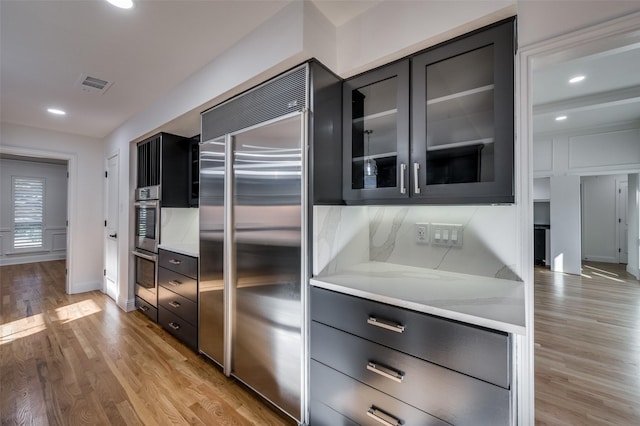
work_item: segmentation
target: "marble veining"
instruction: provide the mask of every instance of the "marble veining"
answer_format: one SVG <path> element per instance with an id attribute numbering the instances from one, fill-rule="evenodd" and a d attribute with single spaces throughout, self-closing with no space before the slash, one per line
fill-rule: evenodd
<path id="1" fill-rule="evenodd" d="M 383 222 L 384 210 L 378 208 L 370 222 L 369 238 L 370 240 L 370 260 L 381 261 L 387 261 L 395 249 L 396 243 L 398 240 L 398 233 L 407 215 L 408 208 L 401 208 L 394 213 L 391 223 L 391 227 L 386 235 L 379 231 Z M 382 233 L 382 243 L 376 245 L 376 236 Z"/>
<path id="2" fill-rule="evenodd" d="M 507 280 L 424 268 L 420 268 L 383 262 L 366 262 L 343 269 L 341 272 L 314 277 L 310 283 L 315 286 L 400 307 L 510 333 L 525 335 L 524 284 L 519 281 Z"/>

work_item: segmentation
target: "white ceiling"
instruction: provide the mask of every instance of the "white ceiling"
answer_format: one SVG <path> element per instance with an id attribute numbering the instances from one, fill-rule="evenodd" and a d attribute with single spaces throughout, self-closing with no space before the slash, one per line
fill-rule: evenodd
<path id="1" fill-rule="evenodd" d="M 136 6 L 130 10 L 117 9 L 103 0 L 0 0 L 0 120 L 7 122 L 102 138 L 214 59 L 276 13 L 292 0 L 226 0 L 204 1 L 174 0 L 134 0 Z M 379 1 L 314 1 L 333 23 L 343 23 Z M 77 87 L 77 81 L 82 73 L 114 83 L 104 94 L 88 93 Z M 67 111 L 67 116 L 55 116 L 46 112 L 51 106 Z"/>
<path id="2" fill-rule="evenodd" d="M 276 13 L 289 2 L 303 0 L 220 0 L 202 1 L 180 0 L 137 0 L 132 10 L 120 10 L 101 0 L 0 0 L 0 121 L 103 138 L 219 55 Z M 533 81 L 534 115 L 534 133 L 540 134 L 616 122 L 640 119 L 640 45 L 630 46 L 583 56 L 543 67 L 535 72 Z M 338 27 L 383 0 L 310 0 Z M 76 86 L 81 73 L 113 82 L 113 86 L 103 94 L 86 93 Z M 566 81 L 577 72 L 587 76 L 579 85 L 570 86 Z M 45 111 L 49 106 L 67 110 L 67 116 L 53 116 Z M 556 122 L 553 118 L 561 113 L 569 117 L 565 122 Z"/>
<path id="3" fill-rule="evenodd" d="M 542 67 L 533 73 L 533 129 L 534 135 L 542 136 L 559 132 L 563 133 L 580 129 L 596 128 L 628 122 L 640 121 L 640 43 L 631 43 L 626 45 L 587 54 Z M 571 84 L 567 80 L 578 75 L 586 76 L 582 82 Z M 562 115 L 567 116 L 566 120 L 556 122 L 555 118 Z"/>

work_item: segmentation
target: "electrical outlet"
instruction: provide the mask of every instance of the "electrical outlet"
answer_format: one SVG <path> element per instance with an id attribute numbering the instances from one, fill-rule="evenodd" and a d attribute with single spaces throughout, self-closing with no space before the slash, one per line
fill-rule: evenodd
<path id="1" fill-rule="evenodd" d="M 431 239 L 431 244 L 435 245 L 451 247 L 462 247 L 463 243 L 463 226 L 459 224 L 431 223 L 430 227 L 431 233 L 430 235 Z"/>
<path id="2" fill-rule="evenodd" d="M 429 223 L 416 223 L 414 228 L 415 232 L 415 242 L 418 244 L 429 244 Z"/>

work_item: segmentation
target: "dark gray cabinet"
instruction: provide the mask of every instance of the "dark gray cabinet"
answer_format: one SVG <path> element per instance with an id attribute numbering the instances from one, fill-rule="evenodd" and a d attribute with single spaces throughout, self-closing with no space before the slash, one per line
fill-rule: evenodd
<path id="1" fill-rule="evenodd" d="M 508 425 L 511 418 L 510 339 L 507 334 L 412 311 L 323 289 L 311 287 L 311 302 L 310 354 L 311 358 L 310 405 L 311 424 L 330 424 L 330 419 L 341 415 L 363 424 L 375 424 L 368 411 L 373 407 L 389 421 L 403 421 L 407 424 Z"/>
<path id="2" fill-rule="evenodd" d="M 399 62 L 354 77 L 344 82 L 344 198 L 347 203 L 489 204 L 513 202 L 514 146 L 514 58 L 515 52 L 514 21 L 513 17 L 428 49 Z M 402 68 L 410 68 L 411 81 L 402 77 L 410 73 Z"/>
<path id="3" fill-rule="evenodd" d="M 137 188 L 153 186 L 160 186 L 160 202 L 162 207 L 190 207 L 190 180 L 189 175 L 191 144 L 189 138 L 162 132 L 137 143 Z"/>
<path id="4" fill-rule="evenodd" d="M 409 198 L 407 172 L 409 160 L 409 60 L 404 60 L 374 70 L 345 81 L 343 87 L 343 155 L 344 197 L 346 201 L 371 200 L 382 198 L 391 199 L 404 199 Z"/>
<path id="5" fill-rule="evenodd" d="M 197 351 L 198 327 L 198 295 L 197 258 L 166 250 L 160 248 L 159 252 L 158 279 L 158 323 L 168 332 L 192 349 Z"/>

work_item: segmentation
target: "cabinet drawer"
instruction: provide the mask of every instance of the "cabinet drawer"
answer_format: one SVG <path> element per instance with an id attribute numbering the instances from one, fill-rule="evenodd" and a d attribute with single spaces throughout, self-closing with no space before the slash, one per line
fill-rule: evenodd
<path id="1" fill-rule="evenodd" d="M 336 370 L 437 417 L 455 425 L 471 425 L 484 424 L 497 426 L 509 424 L 510 394 L 506 389 L 442 367 L 313 321 L 310 336 L 312 358 Z"/>
<path id="2" fill-rule="evenodd" d="M 161 305 L 158 309 L 158 322 L 162 327 L 179 340 L 183 342 L 193 350 L 197 350 L 197 328 L 163 307 Z"/>
<path id="3" fill-rule="evenodd" d="M 316 400 L 311 400 L 309 404 L 310 422 L 309 424 L 313 426 L 357 426 L 359 425 L 323 403 Z"/>
<path id="4" fill-rule="evenodd" d="M 197 264 L 198 260 L 197 258 L 161 249 L 159 251 L 159 266 L 179 273 L 197 280 Z"/>
<path id="5" fill-rule="evenodd" d="M 159 305 L 175 314 L 193 325 L 197 325 L 198 318 L 197 305 L 196 303 L 184 297 L 169 290 L 164 287 L 160 286 L 158 293 L 158 301 Z"/>
<path id="6" fill-rule="evenodd" d="M 311 288 L 311 319 L 437 364 L 472 376 L 508 389 L 510 385 L 510 342 L 507 334 L 465 324 L 380 303 L 314 287 Z"/>
<path id="7" fill-rule="evenodd" d="M 197 280 L 161 267 L 158 270 L 158 279 L 160 286 L 166 288 L 195 302 L 197 301 Z"/>
<path id="8" fill-rule="evenodd" d="M 430 426 L 431 425 L 448 425 L 445 422 L 355 380 L 311 359 L 310 369 L 311 397 L 312 404 L 322 403 L 358 424 L 366 426 L 380 426 L 381 422 L 373 417 L 384 418 L 389 424 Z M 319 419 L 318 424 L 328 424 Z"/>
<path id="9" fill-rule="evenodd" d="M 150 304 L 140 297 L 136 296 L 135 299 L 135 306 L 137 310 L 141 312 L 154 322 L 158 322 L 157 308 Z"/>

